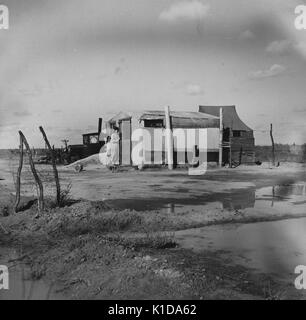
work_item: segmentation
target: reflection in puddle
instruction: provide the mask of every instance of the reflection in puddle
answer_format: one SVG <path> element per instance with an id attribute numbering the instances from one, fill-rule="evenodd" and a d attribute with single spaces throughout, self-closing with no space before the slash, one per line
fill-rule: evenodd
<path id="1" fill-rule="evenodd" d="M 269 208 L 283 211 L 283 212 L 287 210 L 287 214 L 294 213 L 298 209 L 305 208 L 301 206 L 306 204 L 306 183 L 295 183 L 297 184 L 283 185 L 261 188 L 256 191 L 256 195 L 255 208 L 262 209 Z"/>
<path id="2" fill-rule="evenodd" d="M 293 284 L 295 278 L 294 269 L 299 264 L 306 265 L 306 218 L 268 222 L 244 224 L 231 224 L 210 226 L 176 232 L 176 241 L 183 247 L 197 251 L 210 250 L 225 251 L 224 255 L 236 264 L 241 264 L 264 273 L 271 273 L 285 281 Z M 306 182 L 285 184 L 260 188 L 252 188 L 233 190 L 229 192 L 209 194 L 205 194 L 201 197 L 184 199 L 164 199 L 156 201 L 151 199 L 145 200 L 138 199 L 129 201 L 123 200 L 114 200 L 109 202 L 111 206 L 122 208 L 128 208 L 136 210 L 165 210 L 169 213 L 181 213 L 199 210 L 205 213 L 217 207 L 221 209 L 236 210 L 249 209 L 253 212 L 259 212 L 267 216 L 280 213 L 285 216 L 292 214 L 303 215 L 306 211 Z"/>
<path id="3" fill-rule="evenodd" d="M 220 250 L 225 251 L 224 255 L 229 258 L 236 264 L 241 264 L 265 273 L 270 273 L 283 280 L 291 283 L 295 280 L 294 269 L 297 265 L 306 265 L 306 218 L 244 224 L 232 224 L 211 226 L 202 228 L 180 231 L 176 233 L 176 240 L 182 247 L 191 249 L 196 251 L 207 250 Z M 237 208 L 237 206 L 248 208 L 253 208 L 260 212 L 269 215 L 277 212 L 281 212 L 285 214 L 306 213 L 306 183 L 299 183 L 262 188 L 255 190 L 249 190 L 250 194 L 241 203 L 237 197 L 230 195 L 228 197 L 228 202 L 220 201 L 223 207 Z M 243 193 L 244 197 L 247 193 Z"/>
<path id="4" fill-rule="evenodd" d="M 222 250 L 225 257 L 229 258 L 236 264 L 240 264 L 249 268 L 253 268 L 260 272 L 273 274 L 280 279 L 293 283 L 295 278 L 294 269 L 297 265 L 306 265 L 306 218 L 295 219 L 269 222 L 264 222 L 248 224 L 233 224 L 212 226 L 195 229 L 185 230 L 176 232 L 176 240 L 182 247 L 193 250 L 198 252 L 206 250 Z"/>
<path id="5" fill-rule="evenodd" d="M 306 186 L 305 182 L 304 182 L 285 185 L 281 185 L 259 188 L 260 189 L 253 188 L 237 189 L 227 192 L 208 194 L 204 194 L 199 197 L 189 198 L 163 199 L 154 200 L 150 199 L 122 199 L 106 200 L 105 202 L 111 207 L 115 209 L 129 209 L 139 211 L 147 210 L 148 211 L 161 210 L 166 211 L 169 213 L 182 213 L 192 209 L 199 209 L 203 210 L 210 209 L 212 205 L 217 206 L 221 209 L 232 210 L 240 210 L 248 208 L 257 208 L 262 209 L 266 208 L 277 207 L 288 210 L 295 205 L 299 205 L 306 204 Z"/>
<path id="6" fill-rule="evenodd" d="M 0 265 L 6 265 L 9 270 L 9 290 L 0 290 L 0 300 L 60 300 L 64 299 L 61 295 L 57 294 L 52 284 L 48 285 L 47 283 L 42 280 L 29 280 L 29 271 L 25 265 L 19 260 L 20 256 L 18 254 L 16 250 L 5 248 L 0 248 Z"/>
<path id="7" fill-rule="evenodd" d="M 260 199 L 266 200 L 270 199 L 273 203 L 273 201 L 282 200 L 288 200 L 295 197 L 302 197 L 306 198 L 306 184 L 299 184 L 282 185 L 265 188 L 263 188 L 259 190 L 259 194 L 262 198 Z"/>

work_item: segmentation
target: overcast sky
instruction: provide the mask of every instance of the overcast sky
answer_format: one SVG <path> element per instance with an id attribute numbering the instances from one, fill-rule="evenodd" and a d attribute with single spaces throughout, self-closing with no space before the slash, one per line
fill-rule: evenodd
<path id="1" fill-rule="evenodd" d="M 199 104 L 220 105 L 235 104 L 241 118 L 254 129 L 257 144 L 269 144 L 269 123 L 274 123 L 276 143 L 306 143 L 306 30 L 296 30 L 294 24 L 296 4 L 305 4 L 305 0 L 259 0 L 255 1 L 237 0 L 194 0 L 188 1 L 169 0 L 1 0 L 10 10 L 10 30 L 0 30 L 0 148 L 18 148 L 18 129 L 23 130 L 31 145 L 40 146 L 43 142 L 38 127 L 43 125 L 52 143 L 60 147 L 62 138 L 68 138 L 71 143 L 80 143 L 82 132 L 96 131 L 98 118 L 106 113 L 147 109 L 162 109 L 166 105 L 177 110 L 197 111 Z"/>

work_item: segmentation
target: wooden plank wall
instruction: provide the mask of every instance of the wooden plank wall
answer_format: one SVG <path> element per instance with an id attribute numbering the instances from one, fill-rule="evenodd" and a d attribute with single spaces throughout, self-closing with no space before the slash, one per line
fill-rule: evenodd
<path id="1" fill-rule="evenodd" d="M 238 163 L 247 164 L 251 164 L 255 162 L 255 140 L 253 134 L 253 132 L 243 132 L 241 137 L 231 137 L 232 162 L 233 161 Z"/>

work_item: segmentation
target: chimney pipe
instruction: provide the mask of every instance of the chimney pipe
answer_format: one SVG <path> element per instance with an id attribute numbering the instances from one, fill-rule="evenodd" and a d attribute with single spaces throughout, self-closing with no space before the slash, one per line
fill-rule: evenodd
<path id="1" fill-rule="evenodd" d="M 99 118 L 98 127 L 98 133 L 100 134 L 102 130 L 102 118 Z"/>

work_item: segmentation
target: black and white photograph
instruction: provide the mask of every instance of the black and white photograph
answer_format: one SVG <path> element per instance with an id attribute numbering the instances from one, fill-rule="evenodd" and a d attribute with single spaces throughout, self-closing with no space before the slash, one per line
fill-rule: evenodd
<path id="1" fill-rule="evenodd" d="M 93 300 L 108 301 L 103 314 L 115 319 L 119 316 L 142 318 L 146 316 L 200 316 L 199 303 L 214 300 L 305 300 L 306 291 L 306 0 L 0 0 L 0 300 Z M 160 301 L 146 308 L 140 304 L 146 301 Z"/>

